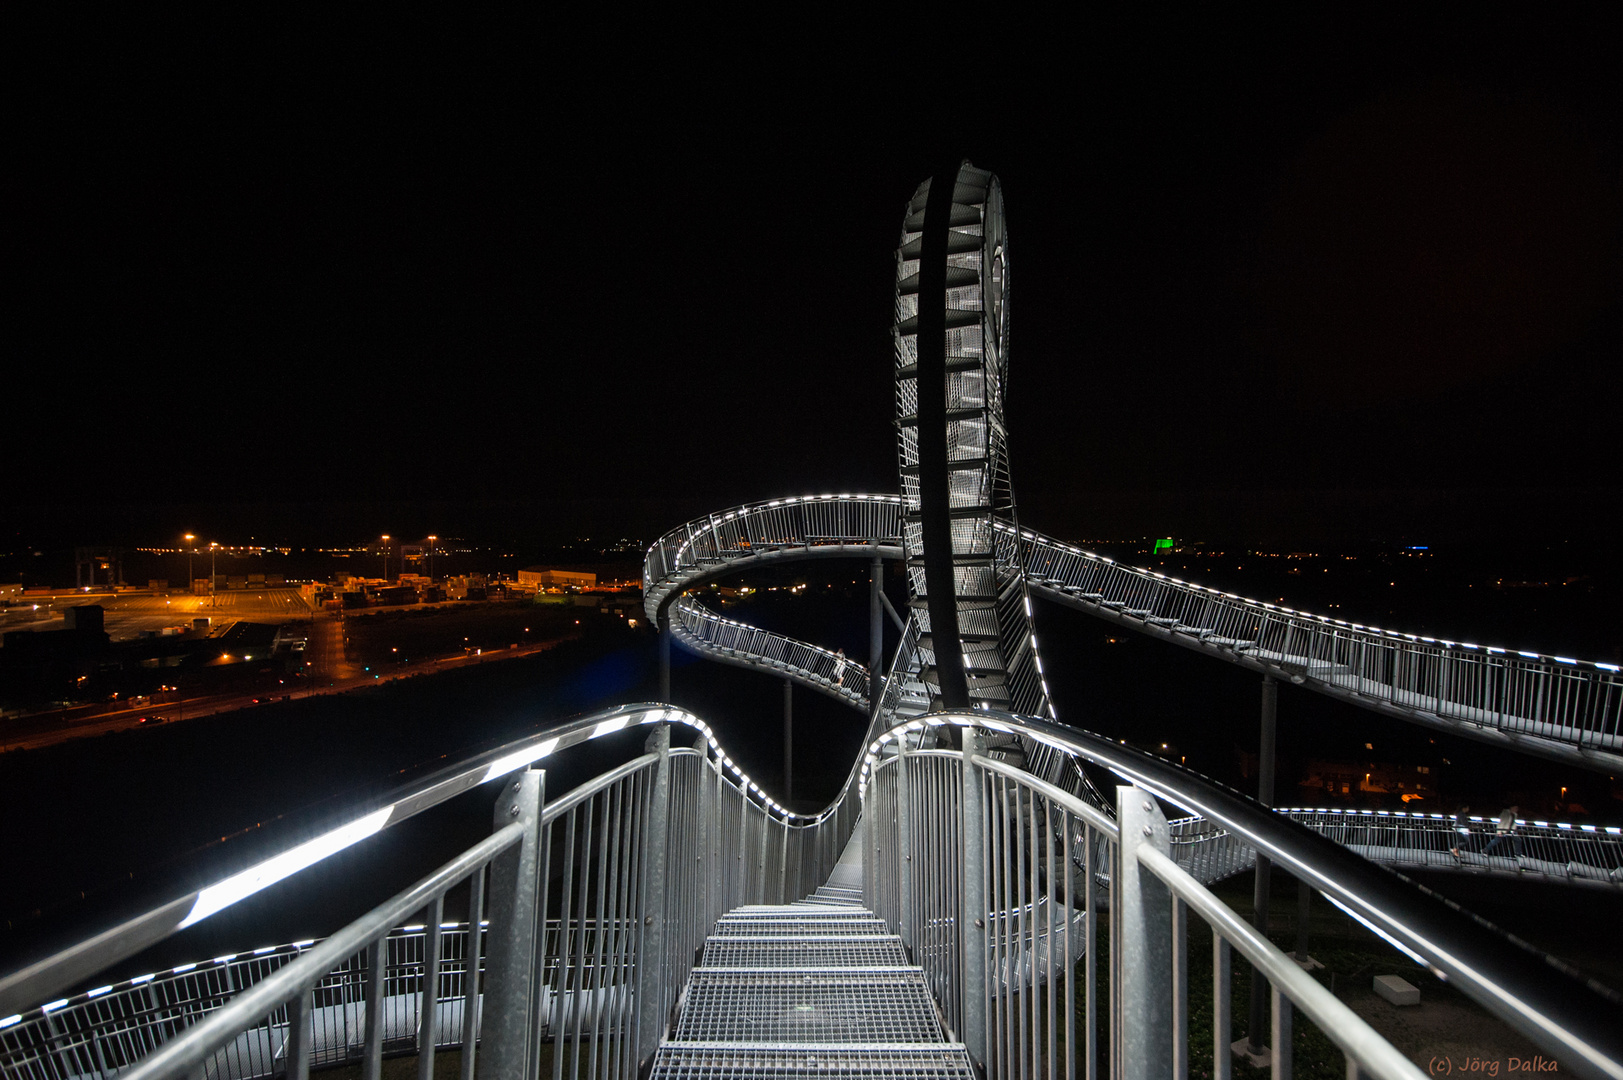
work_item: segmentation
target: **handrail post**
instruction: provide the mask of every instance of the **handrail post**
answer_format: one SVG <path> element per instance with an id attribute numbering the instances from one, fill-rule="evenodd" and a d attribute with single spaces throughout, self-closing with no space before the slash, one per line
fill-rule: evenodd
<path id="1" fill-rule="evenodd" d="M 671 704 L 670 676 L 671 662 L 671 632 L 669 609 L 659 610 L 657 621 L 657 628 L 659 644 L 659 692 L 661 703 Z"/>
<path id="2" fill-rule="evenodd" d="M 962 990 L 963 1027 L 962 1040 L 975 1066 L 984 1072 L 986 1065 L 986 965 L 987 907 L 985 894 L 984 823 L 982 781 L 972 759 L 983 752 L 984 738 L 976 728 L 962 728 L 962 769 L 961 830 L 963 866 L 963 891 L 961 912 L 963 985 Z"/>
<path id="3" fill-rule="evenodd" d="M 484 1005 L 482 1009 L 480 1073 L 503 1080 L 521 1080 L 535 1075 L 539 1062 L 531 1057 L 540 1021 L 539 1003 L 534 997 L 538 900 L 540 820 L 543 802 L 544 772 L 531 769 L 504 779 L 494 812 L 495 829 L 518 821 L 525 829 L 520 843 L 505 850 L 491 862 Z"/>
<path id="4" fill-rule="evenodd" d="M 868 715 L 871 720 L 878 713 L 880 702 L 880 690 L 883 680 L 882 666 L 883 662 L 883 609 L 881 603 L 883 588 L 883 561 L 875 554 L 870 563 L 869 633 L 869 686 Z"/>
<path id="5" fill-rule="evenodd" d="M 708 738 L 702 732 L 694 739 L 693 748 L 701 755 L 699 769 L 695 779 L 696 789 L 693 802 L 697 807 L 697 839 L 698 899 L 702 922 L 707 924 L 713 921 L 712 880 L 715 876 L 715 861 L 711 853 L 712 834 L 715 827 L 712 822 L 713 810 L 709 778 L 710 768 Z"/>
<path id="6" fill-rule="evenodd" d="M 1113 881 L 1112 921 L 1121 921 L 1121 993 L 1114 998 L 1121 1013 L 1121 1060 L 1114 1072 L 1125 1080 L 1158 1080 L 1172 1075 L 1172 925 L 1171 892 L 1165 884 L 1140 865 L 1137 852 L 1145 845 L 1171 857 L 1168 824 L 1151 794 L 1135 786 L 1123 784 L 1116 789 L 1120 842 L 1119 883 Z"/>
<path id="7" fill-rule="evenodd" d="M 640 909 L 643 919 L 641 942 L 637 958 L 638 1053 L 639 1071 L 645 1069 L 657 1050 L 664 1027 L 668 831 L 670 802 L 670 724 L 662 722 L 655 725 L 647 740 L 644 751 L 658 754 L 650 801 L 643 818 L 647 832 L 644 837 L 645 861 Z"/>
<path id="8" fill-rule="evenodd" d="M 906 731 L 898 741 L 898 753 L 895 765 L 896 773 L 896 816 L 898 835 L 898 930 L 905 953 L 910 959 L 913 954 L 912 903 L 912 862 L 910 792 Z"/>
<path id="9" fill-rule="evenodd" d="M 1265 806 L 1271 806 L 1274 800 L 1277 701 L 1278 685 L 1274 677 L 1265 675 L 1262 680 L 1261 713 L 1258 764 L 1258 801 Z M 1254 1056 L 1266 1053 L 1264 1033 L 1269 1022 L 1267 982 L 1261 971 L 1253 965 L 1251 973 L 1251 994 L 1249 1007 L 1247 1037 L 1249 1051 Z M 1262 935 L 1266 936 L 1268 928 L 1271 876 L 1271 860 L 1260 852 L 1255 856 L 1254 901 L 1254 924 Z"/>

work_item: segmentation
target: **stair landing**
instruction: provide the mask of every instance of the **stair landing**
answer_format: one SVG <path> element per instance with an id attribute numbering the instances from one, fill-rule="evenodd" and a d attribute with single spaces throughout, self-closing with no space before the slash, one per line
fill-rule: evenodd
<path id="1" fill-rule="evenodd" d="M 805 1077 L 973 1078 L 975 1074 L 963 1045 L 948 1040 L 919 967 L 908 964 L 898 936 L 887 932 L 883 923 L 860 905 L 860 889 L 834 884 L 793 905 L 738 907 L 720 919 L 687 983 L 673 1035 L 658 1050 L 651 1077 L 690 1080 Z"/>

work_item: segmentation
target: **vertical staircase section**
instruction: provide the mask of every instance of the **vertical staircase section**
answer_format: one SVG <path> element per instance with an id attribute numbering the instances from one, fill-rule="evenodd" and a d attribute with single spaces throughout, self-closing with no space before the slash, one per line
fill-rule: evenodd
<path id="1" fill-rule="evenodd" d="M 684 990 L 672 1036 L 658 1049 L 651 1077 L 690 1080 L 824 1076 L 840 1077 L 971 1078 L 975 1076 L 963 1044 L 948 1041 L 920 967 L 908 964 L 898 935 L 889 933 L 883 921 L 861 906 L 861 888 L 836 881 L 796 904 L 736 907 L 718 921 Z"/>

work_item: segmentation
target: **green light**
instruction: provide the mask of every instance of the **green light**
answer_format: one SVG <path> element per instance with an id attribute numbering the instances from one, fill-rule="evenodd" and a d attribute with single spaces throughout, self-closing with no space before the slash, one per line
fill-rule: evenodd
<path id="1" fill-rule="evenodd" d="M 1170 551 L 1173 547 L 1174 542 L 1172 538 L 1158 538 L 1153 540 L 1153 551 L 1157 553 L 1164 551 Z"/>

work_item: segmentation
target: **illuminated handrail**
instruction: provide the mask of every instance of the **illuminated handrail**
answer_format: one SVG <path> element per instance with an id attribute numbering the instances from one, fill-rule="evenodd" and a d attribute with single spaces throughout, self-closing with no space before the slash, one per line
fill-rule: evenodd
<path id="1" fill-rule="evenodd" d="M 1292 1008 L 1307 1015 L 1370 1076 L 1416 1077 L 1420 1072 L 1258 933 L 1239 920 L 1196 879 L 1178 841 L 1218 840 L 1265 856 L 1553 1055 L 1568 1069 L 1589 1076 L 1623 1076 L 1623 1032 L 1616 1023 L 1619 998 L 1307 827 L 1168 762 L 1101 737 L 1032 718 L 976 711 L 932 714 L 894 726 L 869 743 L 862 768 L 866 821 L 865 899 L 920 956 L 943 1012 L 991 1076 L 1083 1072 L 1107 1053 L 1150 1076 L 1173 1075 L 1190 1060 L 1186 1009 L 1167 1011 L 1169 1001 L 1187 1001 L 1187 979 L 1176 957 L 1187 956 L 1187 910 L 1198 914 L 1213 927 L 1216 977 L 1213 1055 L 1220 1071 L 1229 1054 L 1227 969 L 1231 947 L 1264 971 L 1274 988 L 1272 1036 L 1261 1034 L 1288 1075 Z M 1097 929 L 1091 918 L 1108 888 L 1113 960 L 1107 973 L 1083 947 L 1083 969 L 1046 997 L 1005 994 L 1009 970 L 1027 970 L 1039 955 L 996 929 L 999 912 L 1036 911 L 1044 899 L 1050 914 L 1040 936 L 1053 943 L 1075 909 L 1087 914 L 1080 937 L 1090 944 Z M 984 754 L 985 737 L 1017 734 L 1116 775 L 1121 781 L 1114 819 L 1061 789 Z M 1106 980 L 1113 1014 L 1108 1045 L 1093 1036 Z M 958 729 L 963 751 L 929 749 L 946 729 Z M 1197 815 L 1168 823 L 1157 800 Z M 1054 1031 L 1045 1045 L 1023 1033 Z M 918 869 L 953 864 L 947 875 Z M 1064 1013 L 1042 1016 L 1056 999 Z M 1070 1019 L 1085 998 L 1084 1020 Z"/>
<path id="2" fill-rule="evenodd" d="M 852 707 L 867 710 L 870 677 L 865 666 L 834 651 L 722 617 L 691 597 L 683 597 L 671 606 L 670 626 L 677 641 L 694 653 L 722 662 L 787 674 L 799 681 Z"/>
<path id="3" fill-rule="evenodd" d="M 16 971 L 0 974 L 0 1025 L 10 1015 L 55 995 L 61 988 L 87 980 L 97 972 L 351 846 L 473 788 L 528 767 L 570 747 L 633 727 L 668 722 L 688 727 L 703 737 L 721 772 L 744 793 L 747 803 L 793 828 L 817 827 L 841 815 L 840 800 L 816 815 L 795 814 L 774 800 L 723 750 L 708 724 L 684 710 L 655 703 L 621 706 L 558 724 L 540 733 L 473 757 L 351 814 L 312 839 L 226 875 L 212 885 L 174 899 Z M 818 865 L 831 866 L 838 850 L 820 852 Z M 849 820 L 839 826 L 848 834 Z"/>
<path id="4" fill-rule="evenodd" d="M 1030 530 L 995 521 L 1000 544 L 1020 547 L 1031 593 L 1264 673 L 1279 676 L 1352 704 L 1519 750 L 1596 767 L 1623 768 L 1623 675 L 1620 665 L 1403 633 L 1256 601 L 1116 561 Z M 645 553 L 644 606 L 652 620 L 684 590 L 767 561 L 840 556 L 901 557 L 901 501 L 899 496 L 860 494 L 795 497 L 748 504 L 689 522 L 663 535 Z M 807 670 L 806 685 L 816 685 L 816 672 Z"/>
<path id="5" fill-rule="evenodd" d="M 1614 766 L 1623 764 L 1623 683 L 1619 665 L 1447 640 L 1363 625 L 1249 599 L 1115 561 L 1028 530 L 999 525 L 1003 542 L 1025 544 L 1028 583 L 1033 593 L 1299 683 L 1349 702 L 1474 737 L 1497 734 L 1512 737 L 1511 748 Z"/>

